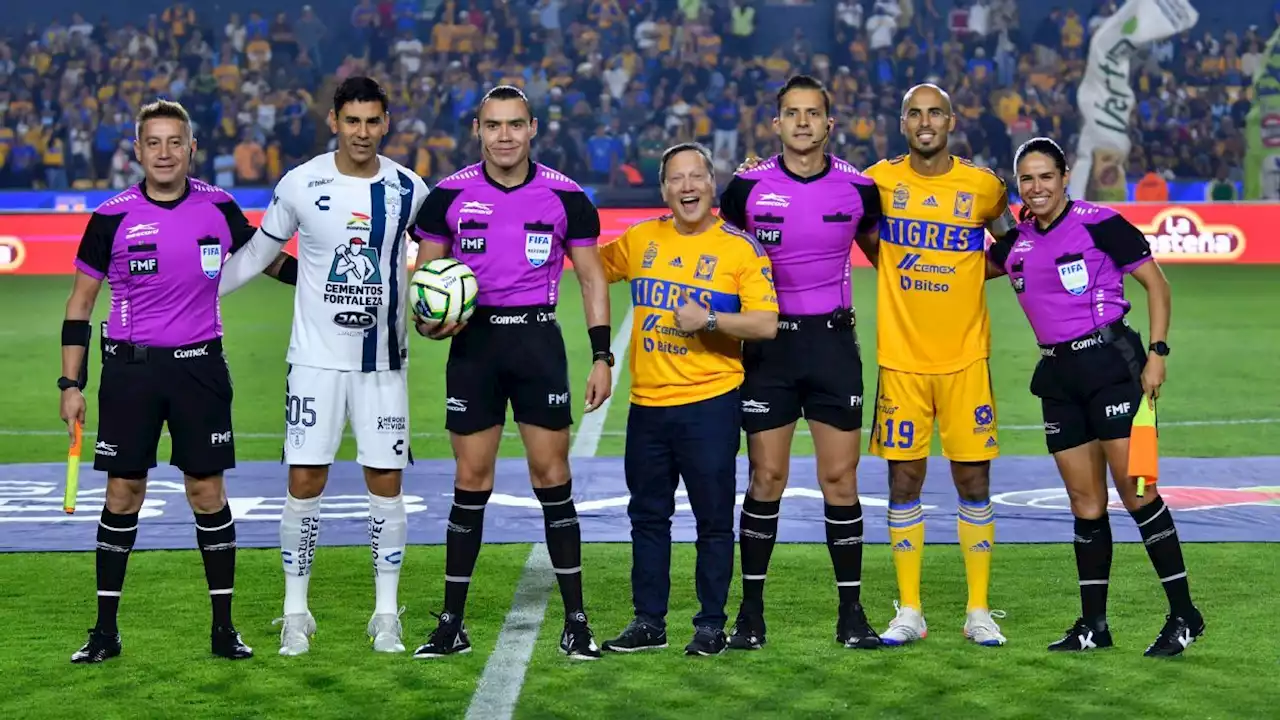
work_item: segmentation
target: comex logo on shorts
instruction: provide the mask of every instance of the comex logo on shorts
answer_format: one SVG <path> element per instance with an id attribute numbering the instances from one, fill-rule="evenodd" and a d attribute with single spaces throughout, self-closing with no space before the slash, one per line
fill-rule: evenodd
<path id="1" fill-rule="evenodd" d="M 204 357 L 208 356 L 208 345 L 203 345 L 197 348 L 175 350 L 172 356 L 176 359 L 189 359 L 199 357 Z"/>

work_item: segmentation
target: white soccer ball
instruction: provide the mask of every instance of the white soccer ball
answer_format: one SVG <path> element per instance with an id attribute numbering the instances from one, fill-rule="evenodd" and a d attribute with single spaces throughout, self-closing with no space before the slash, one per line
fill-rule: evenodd
<path id="1" fill-rule="evenodd" d="M 429 262 L 418 268 L 410 279 L 411 303 L 415 316 L 422 319 L 446 323 L 465 322 L 475 311 L 478 289 L 476 278 L 472 270 L 466 265 L 452 258 L 441 258 Z"/>

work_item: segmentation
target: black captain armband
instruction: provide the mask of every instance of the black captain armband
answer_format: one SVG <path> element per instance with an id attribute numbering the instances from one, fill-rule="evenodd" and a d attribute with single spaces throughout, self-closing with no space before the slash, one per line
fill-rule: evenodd
<path id="1" fill-rule="evenodd" d="M 61 335 L 62 337 L 61 345 L 66 346 L 74 346 L 76 345 L 87 348 L 91 337 L 91 328 L 89 320 L 63 320 Z"/>
<path id="2" fill-rule="evenodd" d="M 279 282 L 290 285 L 296 286 L 298 274 L 298 262 L 296 258 L 291 255 L 286 255 L 285 259 L 282 263 L 278 271 L 276 278 Z"/>

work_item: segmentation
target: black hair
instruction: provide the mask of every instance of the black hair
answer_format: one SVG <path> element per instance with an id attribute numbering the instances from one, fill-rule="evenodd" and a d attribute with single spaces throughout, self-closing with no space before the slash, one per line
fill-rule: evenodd
<path id="1" fill-rule="evenodd" d="M 714 183 L 715 170 L 712 151 L 702 144 L 697 142 L 684 142 L 670 147 L 663 152 L 660 160 L 659 177 L 660 185 L 665 184 L 667 166 L 670 159 L 681 152 L 690 151 L 697 152 L 702 158 Z"/>
<path id="2" fill-rule="evenodd" d="M 829 117 L 831 109 L 831 101 L 830 96 L 823 82 L 809 75 L 797 74 L 788 79 L 784 85 L 776 92 L 777 112 L 781 113 L 783 99 L 786 94 L 792 90 L 816 90 L 822 94 L 825 112 Z"/>
<path id="3" fill-rule="evenodd" d="M 136 117 L 135 124 L 136 139 L 141 139 L 141 131 L 147 120 L 165 118 L 178 120 L 186 127 L 189 136 L 191 132 L 191 120 L 188 112 L 180 102 L 161 99 L 141 107 Z"/>
<path id="4" fill-rule="evenodd" d="M 1027 154 L 1034 153 L 1045 154 L 1051 158 L 1061 175 L 1065 176 L 1069 170 L 1064 151 L 1052 138 L 1042 136 L 1033 138 L 1023 143 L 1017 150 L 1014 157 L 1014 166 L 1015 182 L 1017 175 L 1017 169 L 1021 161 Z M 1029 207 L 1024 204 L 1019 212 L 1019 220 L 1024 221 L 1030 217 L 1031 213 Z"/>
<path id="5" fill-rule="evenodd" d="M 533 119 L 533 114 L 530 101 L 522 90 L 512 85 L 497 85 L 486 93 L 481 100 L 477 108 L 476 117 L 478 120 L 485 103 L 491 100 L 518 100 L 523 102 L 530 121 Z"/>
<path id="6" fill-rule="evenodd" d="M 388 111 L 389 103 L 387 92 L 378 82 L 366 76 L 351 76 L 342 82 L 335 91 L 333 99 L 333 110 L 335 115 L 339 115 L 346 104 L 354 102 L 378 102 L 381 106 L 384 113 Z"/>

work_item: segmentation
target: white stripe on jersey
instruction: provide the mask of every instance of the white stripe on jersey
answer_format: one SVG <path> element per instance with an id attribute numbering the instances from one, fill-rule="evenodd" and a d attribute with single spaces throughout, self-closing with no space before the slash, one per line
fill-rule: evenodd
<path id="1" fill-rule="evenodd" d="M 287 358 L 289 364 L 348 371 L 397 370 L 407 365 L 406 303 L 408 298 L 406 235 L 428 193 L 423 179 L 387 157 L 379 156 L 380 173 L 373 179 L 344 176 L 337 171 L 333 153 L 326 153 L 290 171 L 276 186 L 274 198 L 262 221 L 261 230 L 284 243 L 297 231 L 299 269 L 291 337 Z"/>

